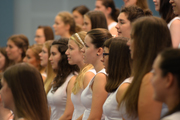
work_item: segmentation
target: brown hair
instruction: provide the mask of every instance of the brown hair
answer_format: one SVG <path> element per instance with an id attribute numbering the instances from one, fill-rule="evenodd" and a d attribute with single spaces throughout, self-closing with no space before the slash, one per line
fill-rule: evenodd
<path id="1" fill-rule="evenodd" d="M 107 21 L 105 16 L 103 12 L 99 11 L 90 11 L 86 13 L 85 16 L 86 16 L 90 19 L 91 23 L 91 29 L 97 28 L 101 28 L 108 29 Z"/>
<path id="2" fill-rule="evenodd" d="M 10 67 L 4 72 L 3 77 L 6 82 L 11 90 L 14 100 L 15 108 L 15 117 L 17 116 L 21 118 L 21 117 L 29 120 L 49 120 L 49 116 L 47 100 L 44 89 L 43 82 L 42 78 L 40 74 L 37 70 L 37 69 L 30 65 L 25 63 L 20 63 Z"/>
<path id="3" fill-rule="evenodd" d="M 161 16 L 161 18 L 163 18 L 166 22 L 167 23 L 168 23 L 176 16 L 173 12 L 173 8 L 171 4 L 170 5 L 169 0 L 160 0 L 160 7 L 159 12 Z"/>
<path id="4" fill-rule="evenodd" d="M 72 12 L 77 11 L 83 16 L 85 14 L 90 10 L 84 5 L 79 5 L 81 6 L 77 6 L 72 9 Z"/>
<path id="5" fill-rule="evenodd" d="M 103 45 L 106 40 L 111 38 L 112 36 L 110 32 L 106 29 L 100 28 L 95 28 L 97 29 L 93 29 L 86 34 L 90 36 L 89 37 L 93 40 L 92 41 L 91 43 L 94 44 L 95 48 L 103 47 Z"/>
<path id="6" fill-rule="evenodd" d="M 136 5 L 144 10 L 149 9 L 147 0 L 137 0 Z"/>
<path id="7" fill-rule="evenodd" d="M 130 6 L 126 7 L 123 7 L 120 11 L 120 13 L 125 13 L 127 15 L 127 19 L 131 22 L 132 22 L 138 18 L 145 16 L 151 16 L 152 14 L 153 13 L 149 10 L 147 10 L 143 11 L 143 9 L 139 7 L 135 6 Z"/>
<path id="8" fill-rule="evenodd" d="M 54 34 L 52 28 L 49 26 L 38 26 L 38 29 L 43 29 L 43 30 L 45 37 L 45 41 L 49 40 L 53 40 L 54 38 Z"/>
<path id="9" fill-rule="evenodd" d="M 76 94 L 80 91 L 79 90 L 83 89 L 83 81 L 82 81 L 84 76 L 87 71 L 93 68 L 94 67 L 90 64 L 88 64 L 83 68 L 81 69 L 83 70 L 81 70 L 76 78 L 73 89 L 72 90 L 73 93 Z M 78 45 L 79 49 L 79 50 L 83 48 L 84 46 L 84 40 L 87 33 L 83 31 L 80 32 L 75 34 L 70 37 L 70 40 L 72 40 Z M 79 39 L 78 37 L 79 35 Z"/>
<path id="10" fill-rule="evenodd" d="M 165 50 L 158 55 L 161 57 L 161 60 L 159 64 L 159 67 L 162 71 L 162 76 L 165 77 L 168 73 L 172 73 L 175 78 L 176 79 L 178 84 L 177 85 L 179 89 L 180 92 L 180 67 L 179 68 L 180 64 L 180 49 L 169 49 Z M 174 108 L 165 115 L 166 116 L 170 115 L 178 111 L 180 111 L 180 101 Z M 180 96 L 180 94 L 177 94 L 177 96 Z"/>
<path id="11" fill-rule="evenodd" d="M 2 48 L 0 48 L 0 52 L 5 58 L 5 63 L 4 67 L 2 71 L 4 71 L 12 64 L 7 55 L 6 48 L 4 47 Z"/>
<path id="12" fill-rule="evenodd" d="M 123 101 L 125 102 L 126 110 L 129 115 L 133 117 L 137 117 L 138 105 L 138 100 L 140 88 L 142 80 L 145 75 L 146 74 L 151 71 L 153 62 L 156 57 L 158 53 L 165 49 L 165 48 L 172 47 L 171 37 L 170 32 L 165 21 L 160 18 L 151 16 L 152 17 L 143 17 L 138 19 L 132 24 L 131 39 L 133 42 L 134 47 L 133 54 L 133 59 L 132 76 L 134 77 L 132 82 L 129 87 L 122 100 Z"/>
<path id="13" fill-rule="evenodd" d="M 47 95 L 50 90 L 52 86 L 52 84 L 51 84 L 56 75 L 52 68 L 52 66 L 49 60 L 48 61 L 48 63 L 46 69 L 47 76 L 44 82 L 44 86 L 46 94 Z M 48 59 L 50 57 L 50 50 L 51 44 L 52 44 L 54 40 L 50 40 L 46 41 L 43 45 L 47 48 L 48 52 Z"/>
<path id="14" fill-rule="evenodd" d="M 128 39 L 127 38 L 119 37 L 115 37 L 117 38 L 112 38 L 106 41 L 105 40 L 104 47 L 109 47 L 109 57 L 107 71 L 108 74 L 107 81 L 105 88 L 107 92 L 112 92 L 116 91 L 116 90 L 119 86 L 126 78 L 130 77 L 131 73 L 131 64 L 130 66 L 131 61 L 131 57 L 129 47 L 128 48 L 127 43 Z M 111 43 L 109 42 L 110 40 L 111 42 Z"/>
<path id="15" fill-rule="evenodd" d="M 42 67 L 40 63 L 40 58 L 39 54 L 42 50 L 42 46 L 43 48 L 42 44 L 35 44 L 31 46 L 27 49 L 31 49 L 33 53 L 33 54 L 35 57 L 38 62 L 39 60 L 39 64 L 38 69 L 40 71 L 44 69 L 43 65 Z"/>
<path id="16" fill-rule="evenodd" d="M 98 1 L 102 1 L 102 6 L 103 4 L 106 8 L 110 7 L 112 11 L 111 10 L 110 16 L 111 16 L 113 20 L 117 22 L 117 18 L 120 12 L 120 10 L 115 7 L 115 4 L 113 0 L 96 0 Z"/>
<path id="17" fill-rule="evenodd" d="M 54 77 L 53 86 L 52 84 L 53 88 L 52 92 L 55 92 L 58 88 L 62 86 L 66 80 L 66 79 L 70 73 L 76 74 L 75 73 L 75 72 L 79 72 L 79 69 L 77 65 L 71 65 L 68 63 L 67 56 L 65 53 L 68 47 L 67 44 L 68 46 L 68 40 L 70 39 L 66 38 L 60 38 L 60 40 L 56 41 L 55 40 L 52 44 L 52 46 L 56 46 L 58 50 L 61 54 L 61 58 L 59 62 L 58 63 L 58 69 L 54 71 L 56 71 L 56 74 L 57 72 L 55 79 Z"/>
<path id="18" fill-rule="evenodd" d="M 68 23 L 70 26 L 70 30 L 69 31 L 70 35 L 71 35 L 82 30 L 81 29 L 79 26 L 76 26 L 73 16 L 68 12 L 65 11 L 63 12 L 58 13 L 58 17 L 59 15 L 64 23 L 65 24 L 67 25 Z"/>
<path id="19" fill-rule="evenodd" d="M 19 34 L 17 35 L 12 35 L 11 38 L 10 36 L 8 40 L 11 40 L 18 48 L 22 49 L 22 56 L 21 54 L 22 60 L 20 61 L 22 61 L 26 54 L 26 50 L 28 49 L 29 43 L 28 39 L 25 35 Z"/>

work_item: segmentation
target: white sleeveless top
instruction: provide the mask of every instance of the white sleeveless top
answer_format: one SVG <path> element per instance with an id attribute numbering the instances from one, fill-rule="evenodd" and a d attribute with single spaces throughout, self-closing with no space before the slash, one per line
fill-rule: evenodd
<path id="1" fill-rule="evenodd" d="M 168 24 L 168 28 L 170 29 L 170 27 L 173 22 L 174 21 L 178 19 L 179 20 L 180 20 L 180 16 L 176 16 L 178 17 L 174 17 Z"/>
<path id="2" fill-rule="evenodd" d="M 84 111 L 82 120 L 87 120 L 90 114 L 92 101 L 92 91 L 91 86 L 94 81 L 94 77 L 96 76 L 94 76 L 91 81 L 90 81 L 88 85 L 84 90 L 81 95 L 81 101 L 84 107 L 85 107 L 85 111 Z M 103 68 L 102 70 L 97 73 L 98 75 L 98 73 L 102 73 L 106 75 L 105 69 Z M 104 115 L 102 114 L 101 120 L 104 120 Z"/>
<path id="3" fill-rule="evenodd" d="M 74 75 L 72 73 L 70 74 L 69 74 L 66 80 L 62 86 L 57 89 L 54 93 L 50 92 L 52 91 L 52 87 L 51 89 L 48 93 L 47 96 L 48 104 L 51 108 L 51 113 L 50 120 L 57 120 L 63 115 L 66 105 L 67 95 L 67 91 L 66 93 L 67 86 L 70 80 Z"/>
<path id="4" fill-rule="evenodd" d="M 123 84 L 126 83 L 130 83 L 132 82 L 132 78 L 128 78 L 124 80 L 120 85 L 115 92 L 111 93 L 110 94 L 108 98 L 106 100 L 103 106 L 103 112 L 105 116 L 105 120 L 122 120 L 121 115 L 118 109 L 118 103 L 116 99 L 116 95 L 119 87 Z"/>
<path id="5" fill-rule="evenodd" d="M 72 115 L 72 120 L 75 120 L 81 116 L 84 112 L 85 108 L 81 102 L 81 95 L 83 90 L 81 89 L 75 96 L 72 92 L 71 95 L 71 99 L 74 106 L 73 117 Z M 90 69 L 92 70 L 88 70 L 87 72 L 91 72 L 94 73 L 95 76 L 96 72 L 95 69 Z"/>
<path id="6" fill-rule="evenodd" d="M 108 30 L 110 30 L 117 25 L 117 22 L 113 22 L 109 25 L 108 26 Z"/>
<path id="7" fill-rule="evenodd" d="M 161 119 L 162 120 L 180 120 L 180 111 L 176 112 Z"/>

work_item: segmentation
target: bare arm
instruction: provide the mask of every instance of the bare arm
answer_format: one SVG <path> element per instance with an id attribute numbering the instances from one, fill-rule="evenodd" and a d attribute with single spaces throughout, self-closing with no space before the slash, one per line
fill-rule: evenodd
<path id="1" fill-rule="evenodd" d="M 170 27 L 170 31 L 171 35 L 173 48 L 177 48 L 180 43 L 180 20 L 176 20 L 174 21 L 173 21 Z"/>
<path id="2" fill-rule="evenodd" d="M 73 88 L 76 77 L 77 76 L 73 76 L 69 82 L 67 86 L 67 97 L 66 106 L 65 110 L 63 114 L 60 118 L 59 120 L 71 120 L 74 108 L 73 104 L 71 100 L 71 98 L 72 88 Z"/>
<path id="3" fill-rule="evenodd" d="M 107 93 L 108 94 L 105 89 L 106 81 L 106 75 L 105 75 L 102 73 L 98 73 L 94 79 L 94 82 L 92 88 L 93 93 L 92 94 L 92 101 L 91 110 L 88 120 L 100 120 L 103 112 L 102 107 L 107 97 Z"/>
<path id="4" fill-rule="evenodd" d="M 140 89 L 138 104 L 138 112 L 139 120 L 159 120 L 160 118 L 162 107 L 162 103 L 160 103 L 154 100 L 153 97 L 154 92 L 153 89 L 151 82 L 152 77 L 152 73 L 149 73 L 145 75 L 142 81 Z"/>

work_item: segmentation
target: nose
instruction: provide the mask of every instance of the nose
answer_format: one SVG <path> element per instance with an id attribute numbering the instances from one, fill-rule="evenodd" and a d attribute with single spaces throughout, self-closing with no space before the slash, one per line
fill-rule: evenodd
<path id="1" fill-rule="evenodd" d="M 52 55 L 50 55 L 49 60 L 52 61 Z"/>
<path id="2" fill-rule="evenodd" d="M 42 53 L 41 51 L 39 54 L 40 58 L 42 54 Z"/>
<path id="3" fill-rule="evenodd" d="M 85 53 L 85 48 L 84 46 L 81 50 L 81 52 Z"/>
<path id="4" fill-rule="evenodd" d="M 118 23 L 117 22 L 117 25 L 115 27 L 118 31 L 119 27 Z"/>
<path id="5" fill-rule="evenodd" d="M 69 54 L 69 50 L 67 49 L 65 53 L 67 56 Z"/>
<path id="6" fill-rule="evenodd" d="M 173 0 L 169 0 L 169 3 L 173 3 Z"/>
<path id="7" fill-rule="evenodd" d="M 127 43 L 128 46 L 132 45 L 131 44 L 130 38 Z"/>
<path id="8" fill-rule="evenodd" d="M 26 57 L 24 57 L 23 62 L 26 62 Z"/>

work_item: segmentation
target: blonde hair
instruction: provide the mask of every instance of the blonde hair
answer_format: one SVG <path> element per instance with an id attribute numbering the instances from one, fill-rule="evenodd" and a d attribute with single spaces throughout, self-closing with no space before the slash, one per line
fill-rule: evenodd
<path id="1" fill-rule="evenodd" d="M 94 67 L 90 64 L 87 64 L 79 73 L 77 77 L 76 78 L 73 89 L 72 90 L 73 93 L 76 94 L 78 93 L 80 89 L 83 89 L 83 80 L 85 73 L 89 70 L 93 68 Z M 81 32 L 73 34 L 70 38 L 70 40 L 72 40 L 78 45 L 79 49 L 82 49 L 84 46 L 84 39 L 87 33 L 83 31 L 81 31 Z"/>
<path id="2" fill-rule="evenodd" d="M 44 82 L 44 86 L 46 94 L 47 95 L 50 90 L 52 86 L 51 84 L 56 75 L 52 68 L 50 61 L 48 60 L 48 63 L 46 69 L 47 76 Z M 49 59 L 50 53 L 50 47 L 52 43 L 54 40 L 50 40 L 46 41 L 43 45 L 47 48 L 48 53 L 48 57 Z"/>

